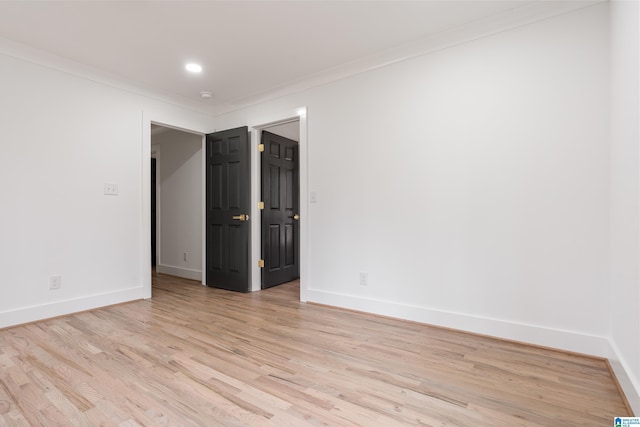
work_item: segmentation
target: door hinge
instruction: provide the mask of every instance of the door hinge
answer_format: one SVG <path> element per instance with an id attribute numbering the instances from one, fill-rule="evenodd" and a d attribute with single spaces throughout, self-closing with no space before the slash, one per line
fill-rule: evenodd
<path id="1" fill-rule="evenodd" d="M 258 208 L 261 210 L 265 209 L 264 208 L 264 203 L 263 201 L 259 201 L 258 204 Z"/>
<path id="2" fill-rule="evenodd" d="M 259 259 L 261 260 L 258 260 L 258 267 L 260 268 L 264 268 L 265 263 L 263 259 Z"/>
<path id="3" fill-rule="evenodd" d="M 258 151 L 260 152 L 264 152 L 265 147 L 264 144 L 259 144 L 258 147 Z"/>

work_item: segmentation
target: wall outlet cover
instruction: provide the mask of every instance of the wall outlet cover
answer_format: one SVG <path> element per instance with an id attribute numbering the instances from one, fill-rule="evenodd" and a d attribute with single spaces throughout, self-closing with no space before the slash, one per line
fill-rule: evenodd
<path id="1" fill-rule="evenodd" d="M 104 195 L 117 195 L 118 193 L 118 185 L 113 183 L 104 183 Z"/>
<path id="2" fill-rule="evenodd" d="M 369 285 L 368 284 L 368 273 L 366 272 L 360 272 L 360 285 L 365 286 Z"/>
<path id="3" fill-rule="evenodd" d="M 55 275 L 49 277 L 49 289 L 52 290 L 56 290 L 61 288 L 61 276 L 57 275 Z"/>

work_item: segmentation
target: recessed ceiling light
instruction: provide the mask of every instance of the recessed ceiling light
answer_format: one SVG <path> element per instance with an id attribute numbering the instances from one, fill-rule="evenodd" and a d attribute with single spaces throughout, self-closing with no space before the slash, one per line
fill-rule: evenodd
<path id="1" fill-rule="evenodd" d="M 200 73 L 202 70 L 202 66 L 198 64 L 194 63 L 187 63 L 185 67 L 187 71 L 189 71 L 193 73 Z"/>
<path id="2" fill-rule="evenodd" d="M 208 99 L 212 97 L 212 93 L 208 91 L 201 91 L 200 94 L 201 98 L 206 99 Z"/>

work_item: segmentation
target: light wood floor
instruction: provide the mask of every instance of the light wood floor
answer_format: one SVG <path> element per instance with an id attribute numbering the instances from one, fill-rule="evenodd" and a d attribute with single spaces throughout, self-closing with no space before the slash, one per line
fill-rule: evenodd
<path id="1" fill-rule="evenodd" d="M 406 322 L 298 302 L 298 285 L 294 282 L 254 294 L 241 294 L 202 287 L 194 282 L 155 274 L 153 298 L 8 329 L 0 331 L 0 426 L 115 426 L 161 425 L 182 426 L 354 426 L 610 426 L 614 416 L 629 416 L 605 361 Z"/>

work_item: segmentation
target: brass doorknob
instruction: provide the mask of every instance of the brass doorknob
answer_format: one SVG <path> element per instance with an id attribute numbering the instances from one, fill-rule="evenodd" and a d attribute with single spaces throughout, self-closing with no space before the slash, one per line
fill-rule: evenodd
<path id="1" fill-rule="evenodd" d="M 240 221 L 246 221 L 250 219 L 249 215 L 243 214 L 239 215 L 237 215 L 232 217 L 232 219 Z"/>
<path id="2" fill-rule="evenodd" d="M 294 220 L 298 220 L 300 219 L 300 215 L 299 214 L 295 214 L 293 217 Z"/>

